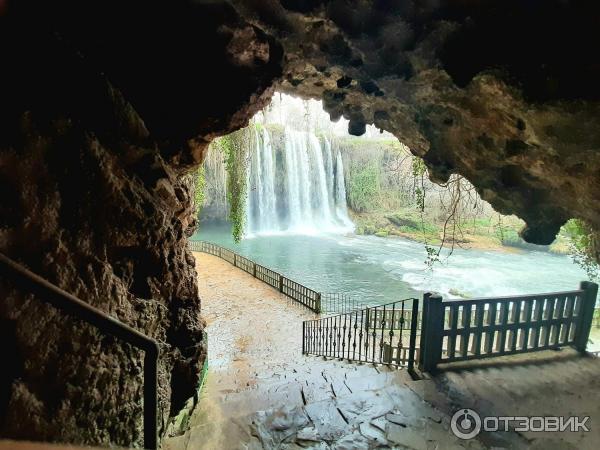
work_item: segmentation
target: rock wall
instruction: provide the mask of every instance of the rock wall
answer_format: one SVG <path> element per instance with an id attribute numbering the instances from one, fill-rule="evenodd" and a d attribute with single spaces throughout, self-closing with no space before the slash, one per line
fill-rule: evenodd
<path id="1" fill-rule="evenodd" d="M 226 5 L 187 6 L 180 2 L 177 17 L 189 17 L 189 29 L 174 21 L 168 27 L 158 27 L 159 19 L 169 21 L 175 13 L 148 6 L 148 15 L 139 15 L 140 2 L 125 7 L 116 2 L 39 4 L 35 2 L 0 2 L 0 40 L 16 44 L 3 48 L 0 87 L 0 251 L 69 292 L 158 341 L 162 350 L 159 365 L 159 425 L 163 431 L 167 422 L 195 392 L 206 353 L 193 257 L 187 248 L 187 238 L 195 228 L 188 171 L 201 161 L 213 133 L 223 133 L 237 128 L 263 104 L 262 95 L 277 73 L 278 63 L 268 70 L 274 45 Z M 0 279 L 0 321 L 3 369 L 0 378 L 0 437 L 121 446 L 142 445 L 143 353 L 108 336 L 13 288 L 9 280 Z M 175 49 L 186 50 L 203 47 L 206 66 L 190 68 Z M 227 88 L 231 95 L 223 102 L 218 95 Z M 145 87 L 157 95 L 153 98 L 140 94 Z"/>
<path id="2" fill-rule="evenodd" d="M 170 412 L 192 395 L 205 353 L 193 258 L 186 245 L 186 236 L 194 228 L 189 189 L 150 142 L 143 122 L 108 82 L 94 78 L 91 86 L 81 80 L 88 75 L 84 69 L 67 61 L 53 61 L 58 67 L 53 76 L 46 71 L 46 87 L 65 103 L 71 99 L 73 86 L 79 86 L 114 109 L 97 122 L 112 127 L 99 133 L 89 124 L 83 124 L 67 110 L 57 111 L 53 104 L 36 105 L 5 118 L 10 120 L 0 146 L 0 178 L 2 193 L 0 249 L 55 284 L 161 342 L 162 357 L 159 376 L 162 423 L 166 421 Z M 140 441 L 143 353 L 74 320 L 40 301 L 12 289 L 10 282 L 2 282 L 0 316 L 9 329 L 7 346 L 17 349 L 9 367 L 10 386 L 4 385 L 1 432 L 6 437 L 127 445 Z"/>

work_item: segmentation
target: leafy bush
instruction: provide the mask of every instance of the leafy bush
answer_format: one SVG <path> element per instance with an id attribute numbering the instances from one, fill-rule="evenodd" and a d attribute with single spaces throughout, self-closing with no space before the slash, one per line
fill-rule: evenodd
<path id="1" fill-rule="evenodd" d="M 584 221 L 576 219 L 570 219 L 563 227 L 564 232 L 570 240 L 570 252 L 575 262 L 585 270 L 590 280 L 600 280 L 600 267 L 598 263 L 598 247 L 597 238 L 590 226 Z"/>
<path id="2" fill-rule="evenodd" d="M 377 205 L 377 198 L 380 190 L 379 179 L 379 170 L 373 163 L 363 167 L 353 167 L 348 181 L 348 200 L 351 208 L 358 212 L 363 212 L 374 209 Z"/>

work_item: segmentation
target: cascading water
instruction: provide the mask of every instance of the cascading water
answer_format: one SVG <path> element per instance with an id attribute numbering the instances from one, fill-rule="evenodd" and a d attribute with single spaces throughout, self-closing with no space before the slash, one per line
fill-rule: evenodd
<path id="1" fill-rule="evenodd" d="M 342 159 L 340 151 L 339 153 L 338 151 L 336 161 L 336 174 L 335 178 L 336 182 L 336 196 L 335 200 L 337 216 L 341 219 L 346 226 L 353 227 L 353 224 L 348 215 L 346 199 L 345 179 Z"/>
<path id="2" fill-rule="evenodd" d="M 248 193 L 246 204 L 247 212 L 246 235 L 268 233 L 291 232 L 297 233 L 340 232 L 351 231 L 354 226 L 348 216 L 347 210 L 342 157 L 339 153 L 334 164 L 330 142 L 326 139 L 321 140 L 312 132 L 299 131 L 286 127 L 283 133 L 284 144 L 277 149 L 271 144 L 271 136 L 265 127 L 255 132 L 254 145 L 249 149 L 248 160 L 248 177 L 247 181 Z"/>

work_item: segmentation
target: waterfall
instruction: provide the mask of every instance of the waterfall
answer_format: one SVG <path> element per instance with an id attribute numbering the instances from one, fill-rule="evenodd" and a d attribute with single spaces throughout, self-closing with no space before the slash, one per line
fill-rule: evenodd
<path id="1" fill-rule="evenodd" d="M 352 227 L 353 224 L 348 215 L 347 207 L 345 183 L 344 170 L 341 154 L 338 150 L 336 161 L 336 173 L 335 177 L 336 181 L 336 194 L 335 198 L 336 210 L 337 215 L 341 219 L 345 226 Z"/>
<path id="2" fill-rule="evenodd" d="M 283 144 L 276 148 L 272 145 L 271 135 L 264 126 L 261 130 L 255 130 L 253 142 L 248 154 L 247 186 L 248 192 L 246 203 L 247 218 L 246 223 L 246 234 L 250 236 L 256 234 L 290 232 L 297 233 L 340 232 L 351 231 L 354 227 L 347 213 L 346 199 L 342 158 L 339 151 L 334 165 L 330 141 L 326 139 L 321 140 L 312 132 L 299 131 L 286 127 L 283 131 Z"/>
<path id="3" fill-rule="evenodd" d="M 264 197 L 263 206 L 261 217 L 262 220 L 261 227 L 267 229 L 276 229 L 279 227 L 276 206 L 275 186 L 273 152 L 269 135 L 266 129 L 263 129 L 263 140 L 264 154 L 263 183 L 261 186 L 261 196 Z"/>

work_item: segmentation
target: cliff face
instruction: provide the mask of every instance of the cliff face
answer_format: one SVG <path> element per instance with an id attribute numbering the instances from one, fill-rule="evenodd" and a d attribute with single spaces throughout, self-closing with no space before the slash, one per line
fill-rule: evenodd
<path id="1" fill-rule="evenodd" d="M 267 102 L 274 87 L 303 96 L 322 98 L 332 117 L 348 116 L 352 133 L 360 134 L 368 122 L 392 132 L 425 160 L 437 180 L 445 180 L 452 171 L 464 174 L 501 213 L 515 213 L 528 222 L 525 239 L 547 244 L 567 217 L 580 217 L 600 228 L 600 99 L 598 51 L 600 6 L 594 1 L 475 1 L 281 0 L 234 2 L 238 11 L 225 2 L 169 1 L 65 1 L 5 0 L 0 2 L 0 34 L 3 66 L 0 81 L 0 250 L 54 283 L 162 342 L 160 373 L 161 417 L 163 421 L 193 393 L 205 352 L 193 263 L 184 241 L 193 228 L 189 189 L 183 176 L 202 161 L 208 141 L 239 128 Z M 5 279 L 0 285 L 0 310 L 6 367 L 0 381 L 0 428 L 2 436 L 130 445 L 138 442 L 141 417 L 141 354 L 13 290 Z"/>

